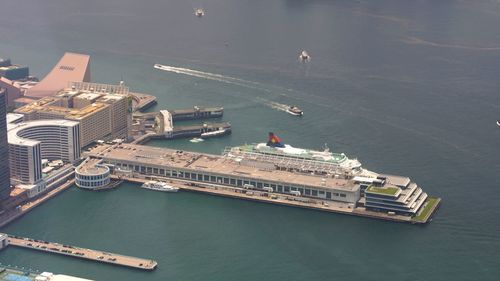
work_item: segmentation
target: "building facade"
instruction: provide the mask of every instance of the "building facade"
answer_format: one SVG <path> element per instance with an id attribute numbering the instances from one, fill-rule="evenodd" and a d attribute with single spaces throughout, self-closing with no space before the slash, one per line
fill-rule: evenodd
<path id="1" fill-rule="evenodd" d="M 10 174 L 9 161 L 5 161 L 9 158 L 9 149 L 7 135 L 6 110 L 6 92 L 0 87 L 0 158 L 3 161 L 0 161 L 0 201 L 9 197 L 11 191 L 10 180 Z"/>
<path id="2" fill-rule="evenodd" d="M 10 153 L 9 162 L 11 166 L 11 177 L 14 183 L 34 184 L 38 183 L 42 178 L 42 159 L 55 160 L 61 160 L 67 163 L 73 163 L 80 158 L 80 131 L 78 122 L 65 120 L 40 120 L 16 124 L 12 126 L 8 132 L 9 152 Z"/>

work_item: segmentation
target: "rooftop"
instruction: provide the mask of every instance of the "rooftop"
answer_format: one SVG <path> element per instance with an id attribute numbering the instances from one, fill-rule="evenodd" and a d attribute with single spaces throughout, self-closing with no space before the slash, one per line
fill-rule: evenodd
<path id="1" fill-rule="evenodd" d="M 88 158 L 77 167 L 76 172 L 80 174 L 89 175 L 99 175 L 105 173 L 109 171 L 109 168 L 105 166 L 101 165 L 98 165 L 103 161 L 100 159 L 92 158 Z"/>
<path id="2" fill-rule="evenodd" d="M 383 195 L 393 196 L 397 196 L 401 189 L 397 187 L 377 187 L 371 186 L 367 188 L 365 192 L 368 193 L 378 194 Z"/>
<path id="3" fill-rule="evenodd" d="M 32 121 L 15 124 L 9 124 L 8 129 L 8 140 L 9 144 L 25 145 L 32 146 L 41 142 L 37 140 L 28 139 L 18 136 L 18 133 L 22 130 L 29 128 L 41 126 L 73 126 L 78 124 L 78 122 L 67 120 L 35 120 L 37 121 Z"/>
<path id="4" fill-rule="evenodd" d="M 93 156 L 111 159 L 169 167 L 185 168 L 200 171 L 218 173 L 222 174 L 266 180 L 277 182 L 285 182 L 302 186 L 313 186 L 325 188 L 331 188 L 342 189 L 348 191 L 355 191 L 360 188 L 353 181 L 339 178 L 325 177 L 315 176 L 307 174 L 302 174 L 285 171 L 275 170 L 274 166 L 270 169 L 246 165 L 234 159 L 225 158 L 221 156 L 190 152 L 178 151 L 170 149 L 128 144 L 123 144 L 119 145 L 102 145 L 92 149 L 89 154 Z M 265 166 L 269 166 L 269 163 L 261 163 Z"/>

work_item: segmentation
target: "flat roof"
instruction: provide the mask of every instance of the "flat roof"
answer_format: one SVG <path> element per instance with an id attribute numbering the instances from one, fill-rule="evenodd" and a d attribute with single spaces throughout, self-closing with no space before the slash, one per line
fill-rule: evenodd
<path id="1" fill-rule="evenodd" d="M 27 128 L 42 126 L 74 126 L 80 123 L 73 121 L 61 119 L 56 119 L 52 120 L 39 120 L 24 122 L 16 124 L 10 124 L 8 127 L 8 144 L 25 145 L 32 146 L 40 143 L 40 141 L 31 139 L 25 138 L 18 136 L 18 132 Z"/>
<path id="2" fill-rule="evenodd" d="M 243 164 L 234 159 L 226 158 L 222 156 L 190 152 L 161 148 L 129 144 L 121 144 L 119 145 L 102 145 L 91 149 L 90 155 L 103 158 L 109 160 L 117 160 L 141 164 L 194 170 L 200 172 L 215 173 L 230 176 L 252 178 L 258 180 L 262 180 L 301 186 L 312 186 L 325 189 L 332 188 L 351 192 L 359 189 L 359 185 L 356 184 L 351 180 L 337 178 L 316 176 L 272 169 L 265 169 Z M 261 163 L 265 166 L 269 166 L 269 163 Z"/>
<path id="3" fill-rule="evenodd" d="M 74 98 L 78 98 L 77 99 L 94 100 L 99 98 L 103 95 L 98 93 L 83 92 L 79 92 L 81 93 Z"/>
<path id="4" fill-rule="evenodd" d="M 92 158 L 88 158 L 90 159 L 87 159 L 79 165 L 76 169 L 77 172 L 84 175 L 99 175 L 109 171 L 109 168 L 108 168 L 104 166 L 97 166 L 103 161 L 100 159 Z"/>
<path id="5" fill-rule="evenodd" d="M 15 123 L 15 122 L 23 119 L 24 117 L 24 115 L 23 114 L 11 113 L 7 113 L 6 116 L 6 120 L 7 124 L 11 123 Z"/>

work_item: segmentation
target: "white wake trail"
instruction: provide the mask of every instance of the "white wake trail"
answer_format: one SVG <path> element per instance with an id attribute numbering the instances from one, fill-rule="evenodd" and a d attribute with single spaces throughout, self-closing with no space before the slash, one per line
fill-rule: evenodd
<path id="1" fill-rule="evenodd" d="M 235 85 L 267 92 L 271 92 L 270 90 L 265 88 L 257 82 L 248 81 L 243 79 L 233 77 L 219 74 L 206 72 L 185 68 L 163 65 L 159 64 L 155 64 L 154 68 L 165 71 L 196 77 L 205 79 L 212 80 Z"/>

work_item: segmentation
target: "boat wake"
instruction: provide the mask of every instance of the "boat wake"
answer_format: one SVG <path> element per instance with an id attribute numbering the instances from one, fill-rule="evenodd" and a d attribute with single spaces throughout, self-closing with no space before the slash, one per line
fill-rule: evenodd
<path id="1" fill-rule="evenodd" d="M 185 68 L 163 65 L 159 64 L 155 64 L 154 68 L 165 71 L 196 77 L 226 83 L 263 91 L 272 92 L 268 89 L 266 89 L 259 83 L 224 75 L 214 73 L 206 72 Z"/>
<path id="2" fill-rule="evenodd" d="M 271 94 L 276 94 L 276 91 L 273 91 L 264 85 L 258 82 L 255 82 L 233 77 L 215 73 L 205 72 L 197 70 L 186 68 L 177 67 L 159 64 L 155 64 L 153 68 L 169 72 L 191 76 L 220 82 L 239 86 L 252 89 Z M 268 107 L 278 110 L 286 112 L 290 107 L 289 105 L 279 103 L 268 100 L 263 98 L 257 97 L 257 101 Z M 281 92 L 279 95 L 288 97 L 290 96 Z M 198 142 L 193 139 L 191 142 Z"/>

